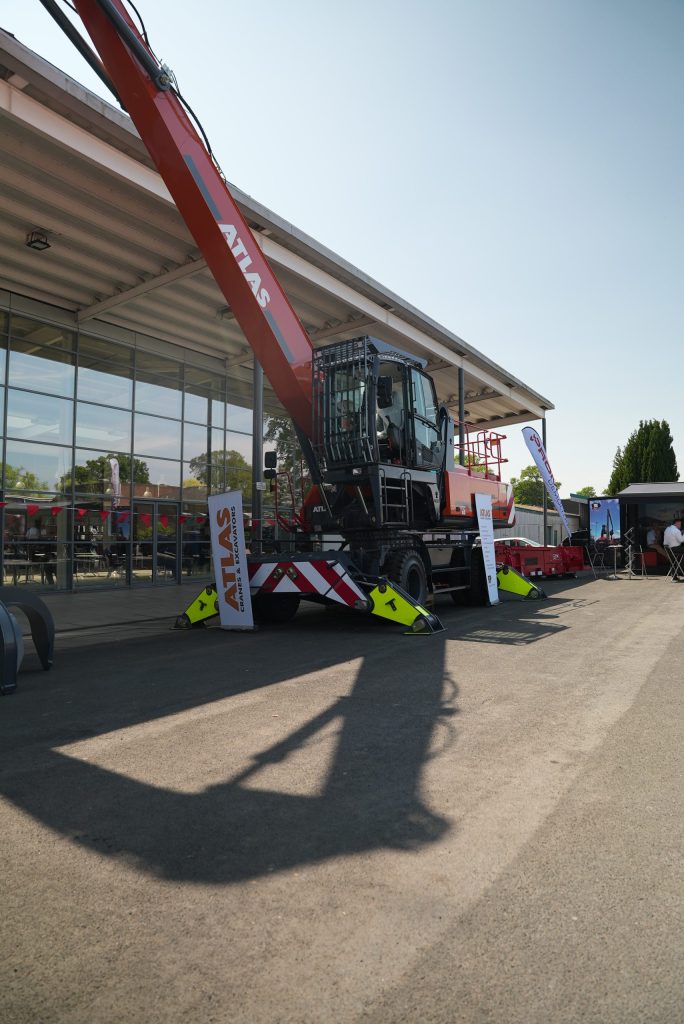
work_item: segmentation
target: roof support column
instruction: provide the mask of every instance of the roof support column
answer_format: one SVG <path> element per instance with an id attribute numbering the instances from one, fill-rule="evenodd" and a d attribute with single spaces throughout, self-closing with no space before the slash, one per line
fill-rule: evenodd
<path id="1" fill-rule="evenodd" d="M 465 452 L 464 448 L 465 436 L 465 426 L 464 422 L 465 416 L 465 372 L 463 367 L 458 367 L 458 404 L 459 434 L 459 461 L 460 465 L 465 465 Z"/>
<path id="2" fill-rule="evenodd" d="M 547 529 L 547 495 L 545 485 L 542 489 L 543 499 L 543 542 L 546 546 L 548 542 Z M 542 440 L 544 451 L 547 452 L 546 425 L 546 420 L 544 416 L 542 419 Z"/>
<path id="3" fill-rule="evenodd" d="M 263 421 L 264 399 L 264 377 L 263 368 L 255 357 L 253 369 L 253 433 L 252 456 L 252 507 L 251 550 L 253 554 L 262 554 L 263 529 L 262 515 L 263 511 L 263 440 L 264 428 Z"/>

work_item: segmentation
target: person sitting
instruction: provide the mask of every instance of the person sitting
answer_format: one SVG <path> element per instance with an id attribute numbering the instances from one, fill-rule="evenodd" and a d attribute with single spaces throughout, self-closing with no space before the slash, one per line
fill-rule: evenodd
<path id="1" fill-rule="evenodd" d="M 668 558 L 661 542 L 661 531 L 654 526 L 650 526 L 647 530 L 646 535 L 646 541 L 645 545 L 647 548 L 656 552 L 664 558 Z"/>
<path id="2" fill-rule="evenodd" d="M 677 517 L 672 521 L 674 522 L 665 529 L 663 540 L 664 545 L 672 550 L 677 554 L 684 554 L 684 535 L 681 530 L 682 524 L 681 518 Z"/>
<path id="3" fill-rule="evenodd" d="M 663 541 L 664 545 L 677 557 L 684 555 L 684 536 L 681 529 L 682 525 L 682 521 L 680 517 L 676 517 L 671 525 L 666 528 L 664 532 Z M 676 580 L 680 578 L 676 573 L 672 578 Z"/>

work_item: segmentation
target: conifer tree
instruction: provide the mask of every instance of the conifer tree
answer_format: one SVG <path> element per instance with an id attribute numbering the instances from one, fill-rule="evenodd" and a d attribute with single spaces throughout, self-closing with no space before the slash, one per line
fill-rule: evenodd
<path id="1" fill-rule="evenodd" d="M 678 480 L 679 476 L 669 424 L 665 421 L 652 420 L 646 421 L 641 420 L 637 430 L 633 431 L 623 449 L 618 447 L 613 463 L 613 470 L 607 490 L 609 494 L 617 493 L 633 483 L 646 482 L 669 482 Z"/>

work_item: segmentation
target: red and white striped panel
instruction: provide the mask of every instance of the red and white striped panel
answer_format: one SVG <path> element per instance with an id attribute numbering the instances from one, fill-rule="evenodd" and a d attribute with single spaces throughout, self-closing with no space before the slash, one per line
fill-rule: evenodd
<path id="1" fill-rule="evenodd" d="M 342 565 L 336 562 L 324 560 L 306 561 L 291 561 L 282 560 L 275 563 L 249 563 L 250 591 L 252 596 L 261 593 L 284 593 L 315 594 L 353 608 L 359 600 L 366 603 L 367 598 Z"/>

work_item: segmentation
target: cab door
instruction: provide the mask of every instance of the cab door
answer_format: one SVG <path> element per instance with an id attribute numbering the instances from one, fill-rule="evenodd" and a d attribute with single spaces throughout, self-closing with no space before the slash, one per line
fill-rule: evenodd
<path id="1" fill-rule="evenodd" d="M 415 469 L 436 470 L 442 467 L 443 453 L 443 440 L 438 424 L 438 407 L 433 380 L 413 367 L 410 372 L 410 393 L 412 413 L 413 436 L 412 440 L 413 452 L 413 461 Z"/>

